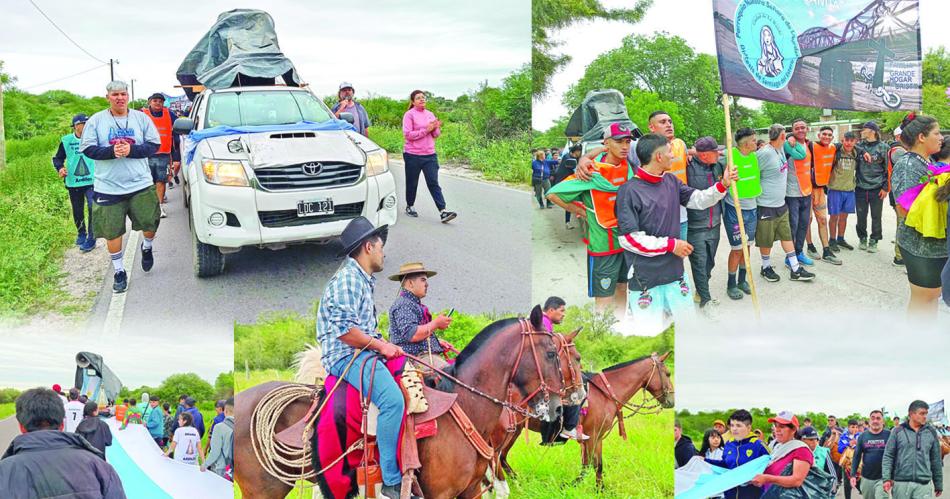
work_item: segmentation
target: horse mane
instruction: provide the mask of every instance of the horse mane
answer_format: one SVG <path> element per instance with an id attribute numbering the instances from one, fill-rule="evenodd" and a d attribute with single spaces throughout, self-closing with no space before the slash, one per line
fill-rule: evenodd
<path id="1" fill-rule="evenodd" d="M 603 369 L 603 372 L 611 371 L 623 368 L 628 366 L 642 361 L 651 357 L 651 355 L 646 355 L 637 358 L 619 363 L 608 367 Z"/>
<path id="2" fill-rule="evenodd" d="M 515 318 L 509 318 L 496 321 L 488 325 L 480 332 L 466 345 L 455 359 L 455 363 L 443 370 L 447 373 L 454 376 L 460 366 L 475 354 L 488 340 L 488 339 L 501 330 L 514 324 L 521 319 Z M 454 387 L 454 383 L 446 377 L 441 377 L 439 384 L 436 388 L 442 391 L 451 391 Z"/>

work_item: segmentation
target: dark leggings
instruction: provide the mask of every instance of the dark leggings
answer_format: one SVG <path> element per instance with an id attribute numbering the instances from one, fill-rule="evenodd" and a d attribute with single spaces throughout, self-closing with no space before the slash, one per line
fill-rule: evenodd
<path id="1" fill-rule="evenodd" d="M 93 196 L 94 192 L 92 186 L 86 186 L 84 187 L 67 187 L 69 195 L 73 218 L 78 233 L 83 234 L 92 233 L 92 216 Z"/>
<path id="2" fill-rule="evenodd" d="M 871 228 L 870 239 L 878 241 L 882 239 L 882 214 L 883 200 L 879 197 L 880 189 L 866 190 L 855 188 L 855 195 L 857 218 L 856 229 L 859 239 L 864 240 L 868 239 L 867 224 L 867 219 L 869 212 L 871 217 Z"/>
<path id="3" fill-rule="evenodd" d="M 406 202 L 407 206 L 412 207 L 415 203 L 420 173 L 425 177 L 426 185 L 439 211 L 445 210 L 446 205 L 441 188 L 438 181 L 438 174 L 439 166 L 436 154 L 426 155 L 416 155 L 407 153 L 403 153 L 405 163 L 406 183 Z"/>

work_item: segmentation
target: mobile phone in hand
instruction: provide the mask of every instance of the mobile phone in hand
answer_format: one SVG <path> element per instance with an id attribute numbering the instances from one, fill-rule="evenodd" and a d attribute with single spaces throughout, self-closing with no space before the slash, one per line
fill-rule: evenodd
<path id="1" fill-rule="evenodd" d="M 447 317 L 451 317 L 454 313 L 455 312 L 455 308 L 453 308 L 448 312 Z"/>

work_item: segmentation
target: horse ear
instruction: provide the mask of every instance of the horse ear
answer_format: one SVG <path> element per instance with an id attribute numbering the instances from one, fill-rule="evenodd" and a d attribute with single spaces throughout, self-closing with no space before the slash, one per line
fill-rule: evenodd
<path id="1" fill-rule="evenodd" d="M 660 362 L 664 362 L 668 357 L 670 355 L 671 351 L 667 351 L 669 352 L 664 353 L 659 359 Z"/>
<path id="2" fill-rule="evenodd" d="M 532 308 L 530 315 L 530 321 L 536 330 L 540 331 L 544 329 L 542 316 L 543 314 L 540 305 L 536 305 L 536 306 Z"/>
<path id="3" fill-rule="evenodd" d="M 566 336 L 567 340 L 571 342 L 572 342 L 581 331 L 583 328 L 583 326 L 581 326 L 576 329 L 567 335 Z"/>

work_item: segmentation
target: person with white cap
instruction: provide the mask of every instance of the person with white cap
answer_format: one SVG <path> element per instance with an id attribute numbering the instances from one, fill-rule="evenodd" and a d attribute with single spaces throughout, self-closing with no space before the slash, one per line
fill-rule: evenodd
<path id="1" fill-rule="evenodd" d="M 338 120 L 343 113 L 349 113 L 354 117 L 353 125 L 360 134 L 368 137 L 368 128 L 372 125 L 364 106 L 354 100 L 355 91 L 352 84 L 348 82 L 344 82 L 340 84 L 338 92 L 338 102 L 331 110 Z"/>

